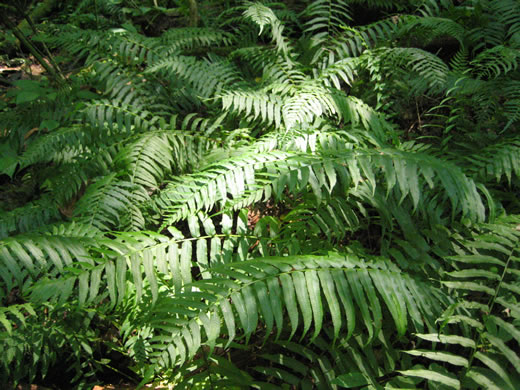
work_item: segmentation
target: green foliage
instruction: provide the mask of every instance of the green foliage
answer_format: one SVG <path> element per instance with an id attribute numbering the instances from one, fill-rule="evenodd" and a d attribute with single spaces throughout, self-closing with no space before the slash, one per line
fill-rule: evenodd
<path id="1" fill-rule="evenodd" d="M 356 1 L 230 2 L 217 20 L 222 5 L 214 1 L 201 8 L 202 27 L 172 27 L 148 37 L 144 32 L 158 16 L 179 18 L 188 7 L 168 11 L 166 1 L 137 7 L 130 1 L 81 1 L 69 21 L 62 16 L 40 26 L 34 41 L 43 42 L 62 56 L 60 66 L 67 70 L 67 82 L 60 84 L 45 78 L 17 82 L 5 97 L 8 106 L 0 112 L 0 181 L 7 184 L 0 192 L 0 355 L 0 383 L 5 387 L 28 381 L 44 382 L 64 375 L 69 386 L 87 387 L 100 382 L 112 371 L 143 384 L 155 381 L 181 388 L 218 388 L 513 389 L 520 386 L 520 205 L 518 201 L 520 165 L 520 108 L 518 59 L 520 15 L 518 1 Z"/>

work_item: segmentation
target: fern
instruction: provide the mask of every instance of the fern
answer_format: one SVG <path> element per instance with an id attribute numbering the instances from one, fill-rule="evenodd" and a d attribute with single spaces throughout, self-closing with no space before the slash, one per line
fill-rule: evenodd
<path id="1" fill-rule="evenodd" d="M 174 58 L 162 60 L 147 70 L 151 73 L 160 72 L 168 74 L 174 74 L 182 80 L 187 81 L 196 92 L 197 96 L 208 98 L 220 93 L 221 90 L 231 85 L 240 85 L 242 78 L 239 72 L 230 63 L 215 56 L 210 57 L 207 61 L 198 61 L 193 57 L 184 57 L 176 55 Z"/>
<path id="2" fill-rule="evenodd" d="M 24 233 L 48 224 L 53 221 L 60 219 L 58 211 L 55 207 L 53 200 L 48 197 L 44 197 L 33 202 L 27 204 L 22 207 L 16 208 L 10 211 L 1 213 L 2 223 L 0 233 L 0 237 L 4 238 L 15 233 Z"/>
<path id="3" fill-rule="evenodd" d="M 244 12 L 244 16 L 250 19 L 259 26 L 260 30 L 258 34 L 262 34 L 263 30 L 266 25 L 269 25 L 271 29 L 272 38 L 276 45 L 277 50 L 283 53 L 287 61 L 290 62 L 290 51 L 291 49 L 286 39 L 283 35 L 284 26 L 283 25 L 271 9 L 259 3 L 247 3 L 248 7 Z"/>
<path id="4" fill-rule="evenodd" d="M 472 239 L 461 243 L 464 249 L 459 255 L 447 258 L 454 270 L 446 273 L 442 283 L 453 290 L 459 298 L 459 302 L 452 305 L 440 318 L 442 326 L 438 334 L 417 334 L 420 339 L 439 343 L 441 349 L 449 349 L 451 345 L 462 347 L 464 357 L 442 352 L 421 352 L 420 355 L 431 360 L 446 362 L 464 367 L 457 377 L 444 374 L 434 375 L 424 370 L 407 370 L 401 374 L 420 377 L 430 381 L 440 382 L 451 387 L 482 385 L 486 388 L 496 388 L 513 389 L 519 381 L 518 358 L 517 353 L 508 344 L 519 342 L 518 331 L 514 324 L 516 315 L 504 314 L 513 311 L 518 291 L 516 285 L 518 276 L 516 272 L 518 232 L 511 228 L 511 224 L 519 221 L 514 219 L 506 221 L 504 225 L 484 225 L 481 232 Z M 463 323 L 467 330 L 455 335 L 449 331 L 450 324 Z M 480 242 L 479 237 L 487 237 Z"/>
<path id="5" fill-rule="evenodd" d="M 422 289 L 412 280 L 394 279 L 394 269 L 389 269 L 381 263 L 366 264 L 363 271 L 356 272 L 359 262 L 354 258 L 336 256 L 329 259 L 304 257 L 297 261 L 291 258 L 257 260 L 235 264 L 223 268 L 213 267 L 214 277 L 210 280 L 193 284 L 197 291 L 180 294 L 178 304 L 174 300 L 168 311 L 174 312 L 186 307 L 200 307 L 197 311 L 182 310 L 183 315 L 180 319 L 187 315 L 186 322 L 182 327 L 173 327 L 172 344 L 168 349 L 162 343 L 151 347 L 161 351 L 160 359 L 167 364 L 177 361 L 184 362 L 186 358 L 193 357 L 202 344 L 201 329 L 205 331 L 208 347 L 213 348 L 220 329 L 220 318 L 225 322 L 229 336 L 228 345 L 236 336 L 237 326 L 248 341 L 256 327 L 260 313 L 266 324 L 266 334 L 269 335 L 275 326 L 278 338 L 283 327 L 283 313 L 285 308 L 291 324 L 290 339 L 295 334 L 301 320 L 304 336 L 313 325 L 313 338 L 317 337 L 322 328 L 324 307 L 332 307 L 338 315 L 332 318 L 336 338 L 343 326 L 347 325 L 349 336 L 354 330 L 356 318 L 352 304 L 361 309 L 361 317 L 371 339 L 379 333 L 381 324 L 381 307 L 374 294 L 377 290 L 382 296 L 382 300 L 389 309 L 398 331 L 403 334 L 406 328 L 408 310 L 416 319 L 422 307 L 412 300 L 409 288 Z M 341 307 L 347 312 L 348 324 L 344 324 L 340 314 Z M 343 289 L 349 284 L 354 293 L 354 301 L 349 298 L 350 293 Z M 203 297 L 209 300 L 207 306 L 198 304 Z M 372 314 L 367 309 L 367 302 L 371 302 Z M 322 290 L 327 306 L 323 305 Z M 391 294 L 384 288 L 393 288 Z M 159 320 L 168 323 L 167 317 Z M 232 313 L 236 309 L 237 319 Z M 179 320 L 175 319 L 172 325 Z"/>
<path id="6" fill-rule="evenodd" d="M 303 15 L 309 18 L 305 25 L 305 32 L 314 34 L 313 39 L 315 44 L 324 39 L 330 37 L 332 37 L 340 33 L 342 26 L 346 25 L 352 19 L 349 8 L 348 2 L 344 1 L 317 1 L 310 4 L 304 11 Z"/>
<path id="7" fill-rule="evenodd" d="M 34 50 L 49 45 L 67 81 L 59 82 L 52 75 L 14 82 L 0 103 L 0 349 L 0 383 L 7 388 L 61 378 L 70 386 L 84 388 L 106 382 L 108 371 L 128 375 L 142 385 L 156 382 L 179 388 L 457 388 L 517 389 L 519 382 L 519 213 L 519 160 L 518 5 L 516 1 L 340 0 L 301 2 L 198 2 L 199 28 L 184 19 L 194 8 L 163 9 L 161 1 L 149 9 L 122 2 L 84 0 L 72 16 L 62 11 L 35 27 Z"/>
<path id="8" fill-rule="evenodd" d="M 324 197 L 326 192 L 332 193 L 336 186 L 356 186 L 361 182 L 367 180 L 374 192 L 376 185 L 376 174 L 371 166 L 382 166 L 387 191 L 398 190 L 402 199 L 409 195 L 413 200 L 415 207 L 419 204 L 421 195 L 419 180 L 421 175 L 430 187 L 434 187 L 433 176 L 437 172 L 440 183 L 445 189 L 455 211 L 460 206 L 463 213 L 477 220 L 483 220 L 483 206 L 474 184 L 454 168 L 449 169 L 445 162 L 441 162 L 425 155 L 420 156 L 389 150 L 382 150 L 378 153 L 366 154 L 354 151 L 350 152 L 326 152 L 321 156 L 305 156 L 275 151 L 268 154 L 257 156 L 244 155 L 240 160 L 232 160 L 228 163 L 224 162 L 208 169 L 205 175 L 196 175 L 189 181 L 180 182 L 169 191 L 164 192 L 164 201 L 173 205 L 171 215 L 166 221 L 171 223 L 199 210 L 210 210 L 218 203 L 226 204 L 232 198 L 236 199 L 244 195 L 242 207 L 272 195 L 279 199 L 286 185 L 290 191 L 302 191 L 308 183 L 319 202 Z"/>
<path id="9" fill-rule="evenodd" d="M 224 31 L 210 28 L 180 28 L 166 31 L 161 37 L 162 43 L 168 47 L 170 51 L 175 52 L 179 50 L 193 50 L 194 48 L 209 47 L 216 45 L 228 46 L 232 44 L 234 39 L 234 36 Z"/>

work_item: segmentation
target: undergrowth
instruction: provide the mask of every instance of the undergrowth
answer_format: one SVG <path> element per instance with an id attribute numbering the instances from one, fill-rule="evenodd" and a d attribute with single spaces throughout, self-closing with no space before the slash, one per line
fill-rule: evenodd
<path id="1" fill-rule="evenodd" d="M 337 389 L 516 389 L 520 387 L 520 209 L 518 201 L 520 162 L 520 103 L 518 63 L 520 39 L 520 5 L 519 1 L 325 0 L 294 2 L 199 2 L 200 24 L 192 25 L 194 10 L 184 1 L 172 10 L 165 1 L 137 8 L 132 1 L 82 0 L 77 7 L 36 26 L 29 39 L 37 50 L 49 49 L 57 58 L 54 75 L 13 82 L 0 115 L 0 239 L 0 382 L 7 386 L 32 382 L 85 389 L 111 376 L 139 383 L 165 383 L 175 388 Z M 155 20 L 166 28 L 147 35 Z"/>

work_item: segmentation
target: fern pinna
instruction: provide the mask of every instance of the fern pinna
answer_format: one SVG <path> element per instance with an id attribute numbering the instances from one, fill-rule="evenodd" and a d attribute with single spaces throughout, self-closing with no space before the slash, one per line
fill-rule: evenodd
<path id="1" fill-rule="evenodd" d="M 140 384 L 161 383 L 180 388 L 338 389 L 517 389 L 520 385 L 520 205 L 518 201 L 520 162 L 518 64 L 519 2 L 424 0 L 391 1 L 327 0 L 279 3 L 263 2 L 211 2 L 200 10 L 203 23 L 145 35 L 143 21 L 173 17 L 181 24 L 184 9 L 138 8 L 131 2 L 83 1 L 64 25 L 64 17 L 39 25 L 33 40 L 64 56 L 62 67 L 71 68 L 64 83 L 48 78 L 15 82 L 0 113 L 0 168 L 5 189 L 0 194 L 0 382 L 7 387 L 32 381 L 85 388 L 115 374 Z"/>

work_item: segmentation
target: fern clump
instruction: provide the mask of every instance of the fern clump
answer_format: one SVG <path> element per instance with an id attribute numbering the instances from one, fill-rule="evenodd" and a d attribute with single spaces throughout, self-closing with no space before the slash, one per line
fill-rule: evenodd
<path id="1" fill-rule="evenodd" d="M 0 217 L 0 354 L 0 383 L 6 388 L 29 382 L 86 388 L 116 375 L 142 385 L 155 382 L 181 388 L 212 388 L 515 389 L 520 387 L 520 209 L 518 201 L 520 163 L 518 46 L 519 6 L 517 1 L 394 1 L 320 0 L 297 3 L 235 2 L 189 2 L 176 8 L 163 8 L 164 2 L 150 2 L 138 9 L 130 2 L 82 1 L 68 21 L 62 16 L 35 27 L 30 51 L 45 48 L 61 57 L 52 75 L 13 83 L 0 114 Z M 144 33 L 155 18 L 178 24 L 150 36 Z"/>

